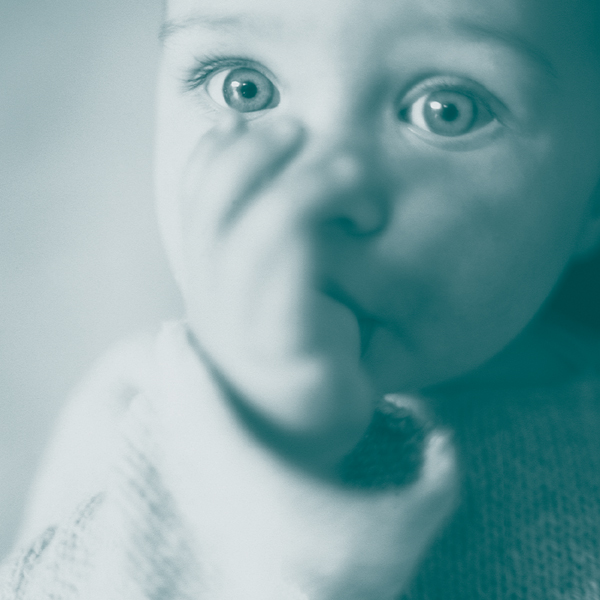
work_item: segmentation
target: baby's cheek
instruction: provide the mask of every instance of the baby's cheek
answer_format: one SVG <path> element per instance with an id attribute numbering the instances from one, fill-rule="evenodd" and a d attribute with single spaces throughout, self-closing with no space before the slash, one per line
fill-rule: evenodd
<path id="1" fill-rule="evenodd" d="M 458 185 L 452 178 L 442 186 L 437 180 L 417 189 L 406 198 L 380 248 L 378 279 L 372 283 L 383 300 L 382 311 L 393 325 L 377 327 L 364 360 L 381 393 L 417 389 L 460 375 L 490 358 L 521 331 L 537 310 L 549 292 L 557 275 L 555 267 L 539 266 L 540 249 L 531 249 L 532 240 L 523 211 L 515 210 L 516 199 L 484 194 L 485 190 L 474 187 L 468 196 L 468 185 Z"/>

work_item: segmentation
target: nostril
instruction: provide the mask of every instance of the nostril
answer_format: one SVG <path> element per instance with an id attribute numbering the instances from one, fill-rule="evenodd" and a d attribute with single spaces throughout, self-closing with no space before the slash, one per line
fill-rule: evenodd
<path id="1" fill-rule="evenodd" d="M 387 210 L 378 199 L 372 198 L 364 198 L 357 196 L 358 197 L 342 200 L 345 206 L 341 207 L 340 214 L 331 221 L 337 225 L 347 234 L 353 236 L 368 236 L 380 233 L 385 228 L 387 221 Z"/>
<path id="2" fill-rule="evenodd" d="M 347 235 L 354 236 L 372 235 L 380 232 L 387 226 L 391 204 L 388 191 L 379 167 L 363 148 L 361 151 L 352 152 L 348 150 L 333 151 L 325 155 L 320 155 L 319 161 L 311 164 L 311 177 L 315 184 L 314 205 L 316 209 L 313 216 L 320 225 L 327 225 L 326 230 L 331 232 L 331 226 Z"/>

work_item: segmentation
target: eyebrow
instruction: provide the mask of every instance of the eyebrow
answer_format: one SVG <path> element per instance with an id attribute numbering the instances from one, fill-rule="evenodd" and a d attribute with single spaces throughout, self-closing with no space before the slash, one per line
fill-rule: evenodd
<path id="1" fill-rule="evenodd" d="M 498 29 L 479 23 L 466 20 L 458 20 L 453 23 L 455 29 L 472 37 L 494 40 L 517 51 L 528 58 L 554 79 L 558 78 L 557 71 L 548 57 L 535 46 L 523 38 L 511 32 Z M 165 20 L 160 29 L 159 38 L 161 42 L 182 30 L 197 27 L 215 31 L 232 30 L 244 28 L 252 25 L 257 26 L 257 19 L 249 13 L 244 13 L 235 16 L 223 15 L 196 14 L 180 19 Z"/>
<path id="2" fill-rule="evenodd" d="M 243 14 L 234 16 L 226 15 L 213 15 L 195 14 L 184 18 L 167 20 L 160 26 L 159 37 L 160 41 L 163 42 L 170 37 L 182 30 L 196 27 L 216 31 L 240 29 L 256 23 L 256 19 L 249 14 Z"/>
<path id="3" fill-rule="evenodd" d="M 515 50 L 529 59 L 554 79 L 558 78 L 557 72 L 551 60 L 539 49 L 525 39 L 511 32 L 497 29 L 482 24 L 461 20 L 454 23 L 455 28 L 460 31 L 472 36 L 485 39 L 491 39 Z"/>

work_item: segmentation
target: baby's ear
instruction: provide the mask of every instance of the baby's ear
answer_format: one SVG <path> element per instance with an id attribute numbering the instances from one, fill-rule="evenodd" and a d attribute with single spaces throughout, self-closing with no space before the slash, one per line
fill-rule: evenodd
<path id="1" fill-rule="evenodd" d="M 583 259 L 587 257 L 598 249 L 600 245 L 600 180 L 592 192 L 588 204 L 575 250 L 573 254 L 573 258 L 578 259 Z"/>

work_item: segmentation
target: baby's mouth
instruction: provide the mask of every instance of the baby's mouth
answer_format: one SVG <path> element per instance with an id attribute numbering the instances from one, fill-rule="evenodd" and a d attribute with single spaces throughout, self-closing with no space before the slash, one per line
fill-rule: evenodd
<path id="1" fill-rule="evenodd" d="M 357 314 L 356 316 L 359 328 L 360 338 L 360 357 L 363 358 L 367 351 L 375 329 L 379 322 L 375 319 L 370 317 L 364 317 Z"/>
<path id="2" fill-rule="evenodd" d="M 323 288 L 323 293 L 352 312 L 356 319 L 360 337 L 360 358 L 363 358 L 368 350 L 374 332 L 377 326 L 381 325 L 381 322 L 365 311 L 354 299 L 335 283 L 329 282 Z"/>

